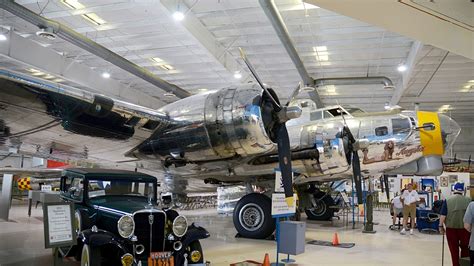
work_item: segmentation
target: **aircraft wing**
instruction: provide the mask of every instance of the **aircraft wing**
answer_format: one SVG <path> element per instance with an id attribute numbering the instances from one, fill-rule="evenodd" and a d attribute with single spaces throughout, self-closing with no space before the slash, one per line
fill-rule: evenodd
<path id="1" fill-rule="evenodd" d="M 468 163 L 469 165 L 474 161 L 470 158 L 472 157 L 470 155 L 469 158 L 461 158 L 454 156 L 456 157 L 451 157 L 447 158 L 443 157 L 443 163 L 444 165 L 448 165 L 459 164 L 463 162 Z"/>
<path id="2" fill-rule="evenodd" d="M 42 169 L 38 168 L 19 168 L 5 167 L 1 167 L 0 170 L 0 178 L 5 174 L 15 174 L 15 176 L 22 177 L 27 177 L 34 176 L 34 177 L 47 179 L 50 178 L 59 178 L 63 169 L 57 168 L 46 168 Z"/>
<path id="3" fill-rule="evenodd" d="M 172 124 L 166 115 L 158 111 L 76 88 L 47 81 L 15 72 L 0 69 L 0 148 L 37 157 L 66 161 L 83 162 L 84 164 L 76 163 L 76 165 L 99 166 L 115 165 L 117 162 L 134 163 L 135 159 L 125 157 L 125 152 L 136 146 L 149 137 L 153 131 L 159 128 L 166 128 Z"/>

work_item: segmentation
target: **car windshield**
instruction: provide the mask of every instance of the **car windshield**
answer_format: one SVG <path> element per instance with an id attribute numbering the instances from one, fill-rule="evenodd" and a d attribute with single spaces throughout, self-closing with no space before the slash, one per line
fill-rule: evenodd
<path id="1" fill-rule="evenodd" d="M 92 198 L 102 196 L 114 196 L 121 195 L 138 196 L 147 197 L 153 195 L 154 186 L 152 182 L 137 181 L 127 180 L 99 180 L 89 179 L 89 189 L 88 194 L 89 198 Z"/>

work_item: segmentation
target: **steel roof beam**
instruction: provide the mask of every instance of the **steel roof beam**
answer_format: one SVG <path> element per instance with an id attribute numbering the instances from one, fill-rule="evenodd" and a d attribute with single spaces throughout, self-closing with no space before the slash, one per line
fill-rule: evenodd
<path id="1" fill-rule="evenodd" d="M 186 14 L 185 19 L 179 22 L 186 30 L 204 49 L 208 51 L 211 56 L 229 72 L 229 78 L 233 75 L 235 71 L 241 71 L 242 69 L 241 65 L 237 62 L 236 58 L 229 53 L 227 48 L 222 45 L 216 40 L 214 36 L 202 23 L 191 11 L 192 7 L 188 7 L 183 1 L 180 6 L 180 11 Z M 170 15 L 177 10 L 176 0 L 160 0 L 161 8 Z"/>
<path id="2" fill-rule="evenodd" d="M 400 101 L 405 91 L 408 89 L 410 80 L 414 70 L 416 63 L 416 59 L 423 47 L 423 44 L 419 41 L 414 41 L 411 48 L 406 60 L 405 65 L 407 69 L 402 75 L 402 82 L 401 86 L 398 86 L 395 90 L 390 101 L 390 105 L 392 106 L 397 105 Z"/>
<path id="3" fill-rule="evenodd" d="M 151 108 L 157 108 L 163 106 L 165 103 L 154 98 L 136 89 L 132 88 L 113 79 L 106 79 L 102 78 L 100 73 L 83 64 L 79 63 L 33 41 L 20 36 L 12 31 L 10 31 L 6 41 L 0 42 L 0 55 L 8 58 L 18 63 L 23 71 L 27 68 L 34 68 L 63 79 L 85 87 L 89 90 L 99 93 L 112 96 Z"/>
<path id="4" fill-rule="evenodd" d="M 93 54 L 130 73 L 160 88 L 161 89 L 174 94 L 179 98 L 184 98 L 191 95 L 189 92 L 177 86 L 159 78 L 149 71 L 129 61 L 101 45 L 89 39 L 68 27 L 55 21 L 47 19 L 18 4 L 11 0 L 6 0 L 4 1 L 0 1 L 0 7 L 9 12 L 41 28 L 49 28 L 61 38 Z"/>
<path id="5" fill-rule="evenodd" d="M 306 86 L 314 86 L 314 79 L 310 76 L 305 67 L 295 47 L 282 18 L 273 0 L 258 0 L 263 10 L 270 21 L 278 36 L 280 40 L 294 64 L 301 78 Z M 317 108 L 324 107 L 324 106 L 318 93 L 317 90 L 315 90 L 309 93 L 312 99 L 316 104 Z"/>

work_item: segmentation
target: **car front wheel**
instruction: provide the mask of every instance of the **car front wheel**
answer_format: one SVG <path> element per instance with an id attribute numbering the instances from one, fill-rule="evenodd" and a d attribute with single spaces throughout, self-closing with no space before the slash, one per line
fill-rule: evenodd
<path id="1" fill-rule="evenodd" d="M 84 245 L 82 250 L 81 259 L 81 266 L 99 266 L 101 265 L 100 260 L 100 252 L 101 251 L 96 248 L 90 247 L 89 245 L 85 244 Z"/>

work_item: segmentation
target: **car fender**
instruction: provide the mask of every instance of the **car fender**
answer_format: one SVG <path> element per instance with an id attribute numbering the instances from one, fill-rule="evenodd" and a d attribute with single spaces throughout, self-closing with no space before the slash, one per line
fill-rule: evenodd
<path id="1" fill-rule="evenodd" d="M 99 229 L 95 232 L 90 229 L 86 229 L 79 233 L 78 238 L 78 243 L 79 241 L 83 244 L 87 244 L 92 247 L 99 247 L 107 245 L 111 245 L 114 246 L 122 252 L 122 254 L 129 253 L 128 249 L 125 246 L 114 234 L 105 230 Z"/>
<path id="2" fill-rule="evenodd" d="M 182 250 L 185 250 L 189 245 L 191 243 L 194 241 L 207 238 L 210 236 L 209 232 L 205 229 L 203 227 L 197 226 L 194 223 L 189 226 L 186 234 L 181 240 L 183 246 Z"/>

